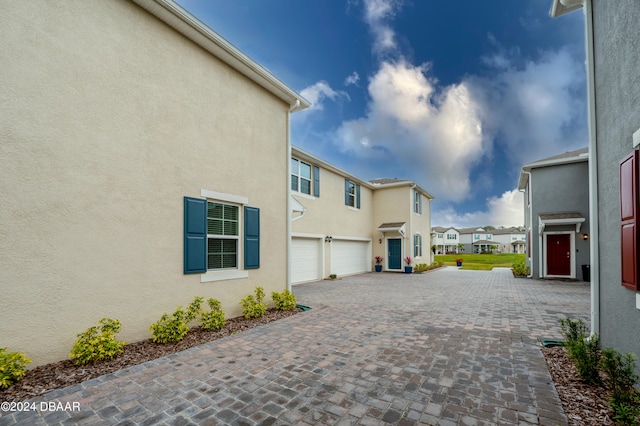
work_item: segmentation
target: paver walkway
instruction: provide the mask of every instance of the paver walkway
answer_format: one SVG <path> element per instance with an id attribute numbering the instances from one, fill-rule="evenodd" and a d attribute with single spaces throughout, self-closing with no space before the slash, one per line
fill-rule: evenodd
<path id="1" fill-rule="evenodd" d="M 541 338 L 560 338 L 558 320 L 567 316 L 589 321 L 589 286 L 585 284 L 514 279 L 509 270 L 469 271 L 447 268 L 424 274 L 373 273 L 293 287 L 299 303 L 311 306 L 312 310 L 173 355 L 55 391 L 33 401 L 39 409 L 42 403 L 79 403 L 80 411 L 38 411 L 29 413 L 0 413 L 0 424 L 141 424 L 200 425 L 337 424 L 341 425 L 418 424 L 457 425 L 532 424 L 549 425 L 566 424 L 566 419 L 536 339 Z"/>

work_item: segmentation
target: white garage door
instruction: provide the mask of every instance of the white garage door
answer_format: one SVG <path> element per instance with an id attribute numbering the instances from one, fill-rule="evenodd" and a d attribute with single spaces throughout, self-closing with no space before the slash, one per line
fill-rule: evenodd
<path id="1" fill-rule="evenodd" d="M 304 282 L 319 280 L 321 279 L 321 260 L 320 239 L 304 238 L 293 238 L 292 239 L 292 284 Z"/>
<path id="2" fill-rule="evenodd" d="M 335 274 L 339 276 L 369 272 L 371 269 L 370 243 L 366 241 L 333 240 L 331 244 L 331 273 Z"/>

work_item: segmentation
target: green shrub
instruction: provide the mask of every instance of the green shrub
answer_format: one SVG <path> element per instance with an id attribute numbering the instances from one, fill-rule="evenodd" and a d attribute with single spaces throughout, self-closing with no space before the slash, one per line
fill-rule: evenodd
<path id="1" fill-rule="evenodd" d="M 221 302 L 216 299 L 211 298 L 206 301 L 211 310 L 207 312 L 208 311 L 203 311 L 201 315 L 202 323 L 202 328 L 212 331 L 216 331 L 221 329 L 224 327 L 226 322 L 225 317 L 225 312 L 221 308 Z"/>
<path id="2" fill-rule="evenodd" d="M 599 345 L 599 336 L 595 334 L 588 338 L 588 329 L 582 320 L 574 321 L 568 318 L 560 320 L 561 328 L 561 332 L 566 341 L 567 353 L 574 363 L 581 379 L 585 382 L 591 384 L 595 384 L 600 383 L 599 367 L 601 357 Z"/>
<path id="3" fill-rule="evenodd" d="M 118 341 L 115 336 L 121 330 L 121 325 L 119 321 L 108 318 L 104 318 L 99 321 L 98 326 L 93 326 L 89 328 L 84 332 L 77 335 L 77 339 L 69 355 L 70 359 L 74 359 L 76 364 L 81 365 L 97 361 L 110 360 L 122 353 L 125 342 Z"/>
<path id="4" fill-rule="evenodd" d="M 413 269 L 414 274 L 415 273 L 419 273 L 427 271 L 429 268 L 427 264 L 423 263 L 419 264 L 416 264 Z"/>
<path id="5" fill-rule="evenodd" d="M 263 302 L 265 295 L 263 288 L 259 286 L 255 288 L 255 295 L 249 295 L 245 297 L 241 300 L 242 310 L 244 317 L 248 319 L 253 318 L 257 318 L 261 317 L 266 313 L 266 309 L 267 305 Z"/>
<path id="6" fill-rule="evenodd" d="M 276 309 L 281 310 L 293 310 L 296 306 L 296 299 L 295 295 L 288 290 L 284 290 L 282 293 L 272 292 L 272 298 L 274 301 Z"/>
<path id="7" fill-rule="evenodd" d="M 337 275 L 335 274 L 330 274 L 329 276 L 330 280 L 331 278 L 332 280 L 337 278 Z"/>
<path id="8" fill-rule="evenodd" d="M 635 372 L 636 364 L 635 355 L 630 353 L 622 354 L 613 349 L 609 348 L 603 351 L 601 366 L 606 375 L 606 382 L 612 391 L 611 401 L 612 409 L 614 405 L 620 406 L 633 406 L 638 404 L 638 395 L 634 388 L 640 379 Z"/>
<path id="9" fill-rule="evenodd" d="M 530 273 L 530 269 L 529 265 L 527 265 L 524 259 L 519 259 L 513 262 L 512 268 L 513 274 L 516 276 L 522 276 L 527 277 Z"/>
<path id="10" fill-rule="evenodd" d="M 165 312 L 160 320 L 150 326 L 150 330 L 152 333 L 152 340 L 157 343 L 173 343 L 182 340 L 189 330 L 188 324 L 195 319 L 201 311 L 201 304 L 204 298 L 198 295 L 190 304 L 186 311 L 179 306 L 174 313 L 170 316 Z"/>
<path id="11" fill-rule="evenodd" d="M 5 389 L 21 379 L 25 374 L 25 366 L 32 361 L 21 353 L 15 352 L 7 353 L 7 348 L 0 348 L 0 389 Z"/>
<path id="12" fill-rule="evenodd" d="M 574 321 L 569 318 L 564 319 L 560 320 L 561 328 L 561 332 L 568 346 L 574 343 L 579 342 L 584 340 L 588 334 L 588 329 L 584 322 L 581 320 Z"/>

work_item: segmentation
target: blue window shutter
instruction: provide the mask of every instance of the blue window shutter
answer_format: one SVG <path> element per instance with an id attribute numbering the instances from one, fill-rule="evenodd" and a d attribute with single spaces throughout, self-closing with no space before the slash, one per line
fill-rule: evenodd
<path id="1" fill-rule="evenodd" d="M 418 235 L 416 234 L 414 234 L 414 257 L 417 257 L 418 255 Z"/>
<path id="2" fill-rule="evenodd" d="M 418 194 L 419 208 L 419 213 L 422 214 L 422 196 L 419 192 Z"/>
<path id="3" fill-rule="evenodd" d="M 314 166 L 313 169 L 314 188 L 313 190 L 315 198 L 320 196 L 320 170 L 318 166 Z"/>
<path id="4" fill-rule="evenodd" d="M 350 198 L 349 197 L 349 182 L 346 178 L 345 181 L 345 205 L 349 205 Z"/>
<path id="5" fill-rule="evenodd" d="M 356 185 L 356 206 L 359 210 L 361 205 L 360 200 L 360 185 Z"/>
<path id="6" fill-rule="evenodd" d="M 207 204 L 206 200 L 188 197 L 184 197 L 184 274 L 205 273 L 207 268 L 206 261 L 206 242 L 207 244 L 206 218 Z"/>
<path id="7" fill-rule="evenodd" d="M 260 266 L 260 212 L 259 208 L 244 206 L 244 269 L 258 269 Z"/>

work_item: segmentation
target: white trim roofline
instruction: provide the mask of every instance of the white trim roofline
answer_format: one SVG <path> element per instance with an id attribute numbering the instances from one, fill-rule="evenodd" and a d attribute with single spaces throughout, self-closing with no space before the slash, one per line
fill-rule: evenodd
<path id="1" fill-rule="evenodd" d="M 310 107 L 311 103 L 285 84 L 269 71 L 242 52 L 209 27 L 172 0 L 130 0 L 144 9 L 210 53 L 291 106 L 299 104 L 292 112 L 302 110 Z"/>
<path id="2" fill-rule="evenodd" d="M 374 183 L 364 180 L 334 165 L 329 163 L 310 153 L 298 147 L 292 145 L 292 155 L 301 159 L 306 160 L 345 177 L 354 182 L 373 190 L 384 188 L 389 188 L 403 186 L 414 186 L 418 191 L 422 193 L 428 198 L 433 200 L 435 197 L 427 191 L 414 182 L 407 180 L 403 180 L 396 182 L 384 184 Z"/>
<path id="3" fill-rule="evenodd" d="M 583 0 L 553 0 L 551 8 L 550 13 L 549 13 L 551 17 L 556 18 L 563 15 L 573 11 L 583 6 Z"/>
<path id="4" fill-rule="evenodd" d="M 526 184 L 528 180 L 528 176 L 526 172 L 529 172 L 533 169 L 581 162 L 585 162 L 589 161 L 589 152 L 580 152 L 572 156 L 559 156 L 541 160 L 526 164 L 522 166 L 521 172 L 518 183 L 518 189 L 523 191 L 526 187 Z M 582 149 L 575 152 L 582 151 L 584 150 Z"/>

